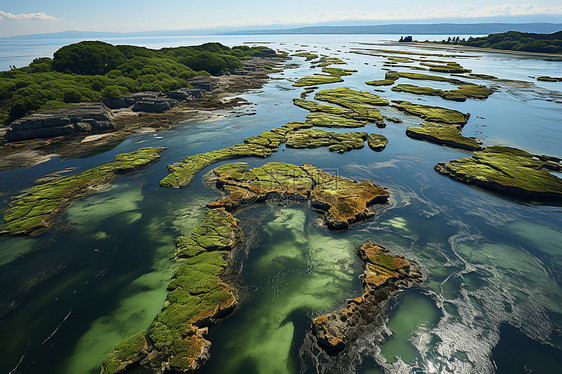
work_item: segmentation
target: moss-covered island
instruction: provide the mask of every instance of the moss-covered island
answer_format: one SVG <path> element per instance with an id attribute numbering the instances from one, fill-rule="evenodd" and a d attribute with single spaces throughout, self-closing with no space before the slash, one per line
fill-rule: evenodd
<path id="1" fill-rule="evenodd" d="M 435 89 L 428 87 L 424 87 L 408 84 L 399 84 L 391 88 L 394 92 L 406 92 L 420 95 L 439 96 L 447 100 L 458 101 L 463 102 L 470 98 L 485 99 L 494 92 L 485 86 L 468 84 L 458 86 L 458 88 L 454 90 L 447 90 Z"/>
<path id="2" fill-rule="evenodd" d="M 426 122 L 414 127 L 408 127 L 406 133 L 407 136 L 417 139 L 426 140 L 434 143 L 467 150 L 472 151 L 482 150 L 481 142 L 478 139 L 470 137 L 466 137 L 461 134 L 462 126 L 455 124 L 447 124 L 432 122 Z"/>
<path id="3" fill-rule="evenodd" d="M 429 121 L 442 123 L 463 125 L 466 124 L 470 116 L 469 112 L 465 114 L 455 110 L 439 107 L 416 104 L 405 101 L 397 101 L 392 106 L 397 109 Z"/>
<path id="4" fill-rule="evenodd" d="M 550 172 L 562 172 L 562 164 L 560 159 L 543 155 L 535 155 L 519 149 L 507 147 L 494 146 L 475 153 L 472 157 L 454 160 L 446 163 L 440 163 L 435 166 L 435 170 L 456 180 L 516 197 L 531 200 L 554 200 L 562 203 L 562 180 Z"/>
<path id="5" fill-rule="evenodd" d="M 110 374 L 128 372 L 165 372 L 188 373 L 197 370 L 209 357 L 210 342 L 205 338 L 209 327 L 232 312 L 236 304 L 236 290 L 223 279 L 232 258 L 232 251 L 243 238 L 237 219 L 230 213 L 240 207 L 263 202 L 282 202 L 286 199 L 309 204 L 313 208 L 324 214 L 326 223 L 330 229 L 346 229 L 352 223 L 369 218 L 374 214 L 367 208 L 372 204 L 385 202 L 389 196 L 387 191 L 371 182 L 358 182 L 330 174 L 311 165 L 300 166 L 283 163 L 270 163 L 249 170 L 247 163 L 234 163 L 215 168 L 210 174 L 210 181 L 225 193 L 225 197 L 208 205 L 204 221 L 187 237 L 179 237 L 176 241 L 176 259 L 180 264 L 168 287 L 169 294 L 161 311 L 156 317 L 147 331 L 140 332 L 118 344 L 103 361 L 101 374 Z"/>
<path id="6" fill-rule="evenodd" d="M 379 134 L 375 134 L 373 133 L 368 135 L 368 144 L 371 149 L 378 152 L 383 151 L 386 146 L 388 142 L 388 138 L 383 135 Z"/>
<path id="7" fill-rule="evenodd" d="M 552 82 L 562 82 L 562 77 L 541 76 L 540 76 L 538 78 L 537 76 L 537 81 Z"/>
<path id="8" fill-rule="evenodd" d="M 136 151 L 117 155 L 112 162 L 95 167 L 74 175 L 35 186 L 24 194 L 14 197 L 3 214 L 4 224 L 0 226 L 0 235 L 37 235 L 45 231 L 53 224 L 60 213 L 65 210 L 74 199 L 96 193 L 96 187 L 110 182 L 120 175 L 133 170 L 147 166 L 159 159 L 159 153 L 163 151 L 166 147 L 150 147 L 140 149 Z"/>
<path id="9" fill-rule="evenodd" d="M 333 313 L 319 316 L 312 321 L 312 332 L 317 342 L 328 354 L 333 355 L 337 354 L 343 350 L 352 342 L 358 338 L 366 325 L 375 321 L 381 314 L 389 298 L 400 290 L 421 282 L 422 277 L 420 269 L 400 255 L 393 255 L 385 248 L 370 241 L 367 241 L 357 248 L 357 254 L 363 263 L 364 271 L 361 277 L 363 285 L 363 292 L 362 296 L 349 300 L 346 308 Z"/>
<path id="10" fill-rule="evenodd" d="M 367 132 L 354 132 L 338 133 L 325 131 L 317 129 L 304 129 L 294 132 L 290 132 L 287 136 L 286 146 L 290 148 L 316 148 L 326 146 L 328 146 L 330 151 L 334 151 L 340 153 L 364 147 L 364 143 L 368 136 Z"/>

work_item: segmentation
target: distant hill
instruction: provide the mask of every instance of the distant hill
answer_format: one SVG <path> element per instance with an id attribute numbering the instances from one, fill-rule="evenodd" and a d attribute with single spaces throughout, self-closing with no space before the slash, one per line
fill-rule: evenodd
<path id="1" fill-rule="evenodd" d="M 261 35 L 284 34 L 424 34 L 447 35 L 479 35 L 514 31 L 540 33 L 551 33 L 562 30 L 562 24 L 558 23 L 480 23 L 468 24 L 441 23 L 437 24 L 394 24 L 363 26 L 310 26 L 295 28 L 267 30 L 243 30 L 221 33 L 223 35 Z"/>
<path id="2" fill-rule="evenodd" d="M 492 34 L 485 37 L 469 38 L 466 40 L 459 37 L 450 38 L 441 42 L 445 44 L 451 44 L 464 45 L 476 47 L 530 52 L 551 53 L 558 54 L 562 53 L 562 31 L 548 34 L 528 33 L 524 33 L 516 31 L 510 31 L 504 33 Z"/>

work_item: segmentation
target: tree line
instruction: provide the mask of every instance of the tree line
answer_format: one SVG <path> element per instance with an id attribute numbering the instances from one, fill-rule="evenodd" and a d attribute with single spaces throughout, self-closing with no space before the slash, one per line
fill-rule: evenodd
<path id="1" fill-rule="evenodd" d="M 103 98 L 120 96 L 135 92 L 146 91 L 168 91 L 189 86 L 188 80 L 198 75 L 219 75 L 226 71 L 232 71 L 242 67 L 241 61 L 258 55 L 273 56 L 276 52 L 266 47 L 239 46 L 230 48 L 219 43 L 207 43 L 197 46 L 188 46 L 155 50 L 143 47 L 124 45 L 115 46 L 101 41 L 85 41 L 62 47 L 55 52 L 52 58 L 37 58 L 28 66 L 0 72 L 0 120 L 3 122 L 21 117 L 33 111 L 55 109 L 65 106 L 69 103 L 95 101 Z"/>
<path id="2" fill-rule="evenodd" d="M 464 45 L 483 48 L 488 48 L 508 50 L 548 53 L 553 53 L 557 54 L 562 53 L 562 31 L 550 34 L 525 33 L 514 31 L 510 31 L 505 33 L 491 34 L 485 37 L 469 37 L 468 39 L 457 37 L 450 37 L 446 40 L 442 40 L 441 43 L 448 44 Z"/>

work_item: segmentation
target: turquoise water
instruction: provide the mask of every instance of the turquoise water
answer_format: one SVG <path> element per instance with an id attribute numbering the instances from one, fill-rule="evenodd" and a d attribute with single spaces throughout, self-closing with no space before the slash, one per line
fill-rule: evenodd
<path id="1" fill-rule="evenodd" d="M 241 277 L 241 303 L 236 313 L 210 331 L 212 358 L 202 372 L 263 373 L 329 372 L 385 373 L 406 372 L 504 373 L 531 368 L 534 373 L 553 373 L 562 365 L 562 238 L 561 207 L 526 204 L 456 182 L 433 171 L 434 164 L 471 154 L 407 138 L 405 128 L 422 121 L 383 106 L 383 113 L 405 121 L 379 129 L 369 124 L 365 131 L 383 133 L 390 141 L 384 152 L 374 153 L 368 147 L 339 155 L 322 148 L 311 150 L 288 149 L 283 146 L 269 159 L 244 159 L 255 167 L 271 161 L 310 163 L 348 178 L 371 180 L 391 190 L 389 203 L 375 208 L 375 217 L 344 232 L 331 232 L 323 226 L 319 215 L 304 206 L 261 206 L 239 213 L 247 242 L 237 256 Z M 138 135 L 104 152 L 77 159 L 53 159 L 37 166 L 0 172 L 1 207 L 39 176 L 69 168 L 75 173 L 111 159 L 114 155 L 144 146 L 169 146 L 159 162 L 140 172 L 125 176 L 104 192 L 73 202 L 56 227 L 35 238 L 0 238 L 0 337 L 4 341 L 0 372 L 29 373 L 95 373 L 104 354 L 123 338 L 146 328 L 162 305 L 173 269 L 173 238 L 190 232 L 201 220 L 205 204 L 219 197 L 201 181 L 205 170 L 196 176 L 191 185 L 182 190 L 162 189 L 157 184 L 167 174 L 166 165 L 189 155 L 242 142 L 243 136 L 254 135 L 293 120 L 304 120 L 307 112 L 291 104 L 301 93 L 287 80 L 272 80 L 262 89 L 244 94 L 256 115 L 242 117 L 227 111 L 217 120 L 188 122 L 167 131 Z M 479 136 L 487 144 L 513 145 L 534 152 L 562 157 L 561 108 L 562 83 L 538 83 L 528 76 L 556 75 L 561 62 L 479 52 L 477 57 L 455 59 L 475 72 L 523 82 L 494 82 L 498 89 L 487 101 L 471 100 L 461 103 L 397 93 L 384 86 L 378 94 L 390 100 L 403 99 L 471 112 L 472 116 L 462 134 Z M 418 262 L 426 276 L 421 286 L 400 294 L 390 302 L 381 323 L 365 328 L 365 334 L 337 361 L 323 356 L 306 345 L 310 318 L 341 307 L 346 299 L 360 294 L 358 277 L 362 270 L 353 248 L 368 239 Z M 350 49 L 362 47 L 354 41 L 379 42 L 380 36 L 260 36 L 260 40 L 274 42 L 273 47 L 316 51 L 345 58 L 351 68 L 359 71 L 333 87 L 343 86 L 373 92 L 364 81 L 383 78 L 383 59 L 349 53 Z M 310 74 L 309 64 L 294 58 L 301 66 L 274 77 L 293 79 Z M 64 41 L 25 47 L 21 54 L 40 55 Z M 131 40 L 149 46 L 180 45 L 180 40 Z M 257 38 L 229 37 L 229 45 Z M 443 87 L 438 82 L 422 82 L 429 87 Z"/>

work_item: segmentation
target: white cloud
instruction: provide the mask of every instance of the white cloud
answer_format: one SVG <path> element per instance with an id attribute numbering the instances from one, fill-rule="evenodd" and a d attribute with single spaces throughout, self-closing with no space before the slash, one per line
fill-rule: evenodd
<path id="1" fill-rule="evenodd" d="M 465 18 L 476 18 L 506 16 L 540 15 L 544 14 L 555 15 L 562 15 L 562 6 L 546 7 L 538 6 L 532 3 L 522 4 L 508 4 L 490 5 L 482 7 L 478 7 L 468 3 L 461 5 L 449 5 L 445 7 L 435 8 L 426 8 L 422 6 L 418 6 L 391 10 L 369 11 L 350 10 L 333 12 L 322 10 L 314 14 L 309 14 L 302 16 L 277 18 L 271 17 L 263 18 L 247 19 L 243 21 L 234 21 L 220 24 L 222 25 L 239 26 L 253 24 L 280 24 L 303 23 L 312 23 L 333 21 L 360 20 L 392 21 L 401 20 L 443 19 L 450 18 L 454 19 Z"/>
<path id="2" fill-rule="evenodd" d="M 31 20 L 50 21 L 54 21 L 59 19 L 55 17 L 50 16 L 43 12 L 35 13 L 31 13 L 13 14 L 8 12 L 0 11 L 0 21 L 13 20 L 17 21 L 24 20 Z"/>

